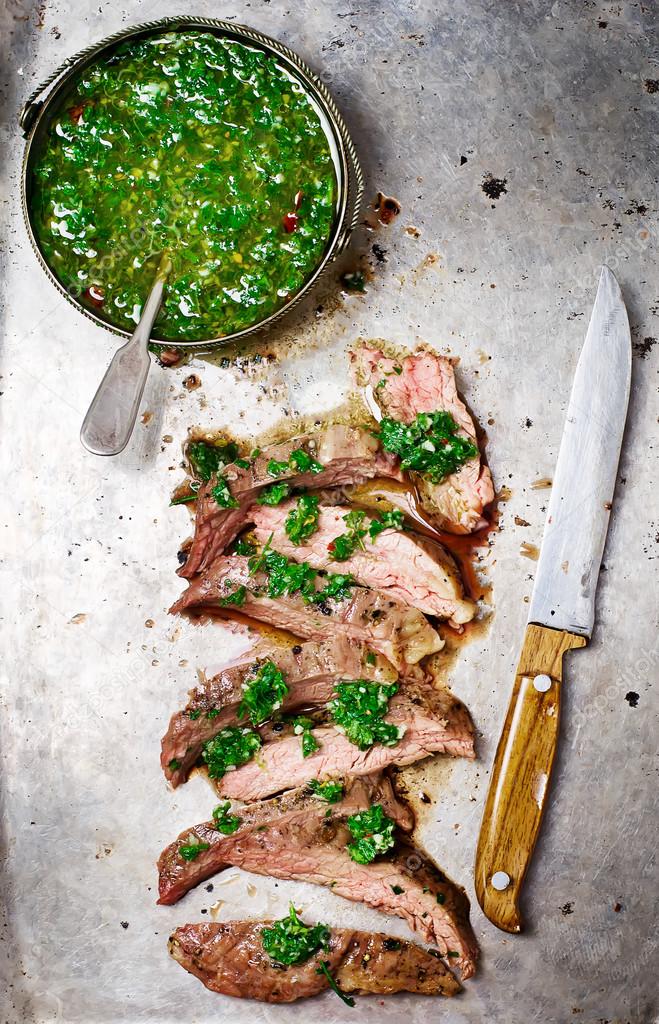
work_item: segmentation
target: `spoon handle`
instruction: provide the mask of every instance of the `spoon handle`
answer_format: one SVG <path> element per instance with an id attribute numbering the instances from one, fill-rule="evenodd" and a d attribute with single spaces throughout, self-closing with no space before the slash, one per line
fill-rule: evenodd
<path id="1" fill-rule="evenodd" d="M 153 324 L 161 304 L 165 282 L 172 265 L 165 255 L 162 260 L 139 322 L 130 340 L 116 351 L 90 405 L 81 428 L 80 439 L 85 448 L 93 454 L 107 456 L 119 454 L 126 446 L 133 430 L 144 388 L 150 364 L 148 345 Z"/>

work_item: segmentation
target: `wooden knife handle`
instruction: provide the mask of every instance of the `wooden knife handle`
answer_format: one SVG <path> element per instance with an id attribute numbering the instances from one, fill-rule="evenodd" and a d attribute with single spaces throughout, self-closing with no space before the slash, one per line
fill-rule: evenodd
<path id="1" fill-rule="evenodd" d="M 548 787 L 558 739 L 563 654 L 566 650 L 586 646 L 586 638 L 571 633 L 531 624 L 527 627 L 512 694 L 494 761 L 477 850 L 475 870 L 475 885 L 478 901 L 489 920 L 503 930 L 517 934 L 522 928 L 519 906 L 521 887 L 535 847 L 548 794 Z"/>

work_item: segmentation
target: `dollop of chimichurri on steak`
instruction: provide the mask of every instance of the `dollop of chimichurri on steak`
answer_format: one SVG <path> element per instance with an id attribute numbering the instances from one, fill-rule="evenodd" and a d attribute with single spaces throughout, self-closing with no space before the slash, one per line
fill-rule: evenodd
<path id="1" fill-rule="evenodd" d="M 208 33 L 189 31 L 127 41 L 108 57 L 83 70 L 52 121 L 32 174 L 33 218 L 37 238 L 48 261 L 64 286 L 116 325 L 132 331 L 151 286 L 162 250 L 168 251 L 173 267 L 153 334 L 164 340 L 199 340 L 226 335 L 253 325 L 278 310 L 302 287 L 322 258 L 332 231 L 336 205 L 337 181 L 330 146 L 319 116 L 300 84 L 270 56 L 257 49 Z"/>

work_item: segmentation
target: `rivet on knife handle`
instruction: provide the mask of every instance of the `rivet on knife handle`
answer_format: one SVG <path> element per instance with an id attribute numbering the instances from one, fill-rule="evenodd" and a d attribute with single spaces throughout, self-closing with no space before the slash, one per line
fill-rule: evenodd
<path id="1" fill-rule="evenodd" d="M 522 927 L 519 905 L 522 884 L 535 847 L 548 794 L 548 786 L 555 755 L 559 725 L 563 654 L 566 650 L 585 646 L 587 638 L 567 632 L 532 624 L 527 627 L 512 695 L 495 758 L 476 855 L 475 884 L 478 901 L 490 921 L 506 932 L 519 932 Z"/>

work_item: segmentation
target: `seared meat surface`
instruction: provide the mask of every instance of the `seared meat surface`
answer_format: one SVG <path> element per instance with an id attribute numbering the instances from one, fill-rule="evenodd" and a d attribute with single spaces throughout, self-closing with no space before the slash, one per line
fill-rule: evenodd
<path id="1" fill-rule="evenodd" d="M 344 518 L 352 510 L 345 506 L 319 506 L 318 530 L 298 546 L 290 540 L 285 529 L 286 518 L 295 504 L 294 500 L 274 507 L 256 506 L 249 516 L 254 525 L 256 538 L 263 546 L 271 538 L 272 547 L 288 557 L 307 562 L 315 569 L 349 573 L 360 583 L 386 594 L 427 614 L 449 620 L 452 625 L 458 626 L 471 620 L 475 613 L 475 604 L 465 597 L 460 574 L 452 557 L 442 546 L 405 531 L 386 529 L 379 534 L 373 543 L 367 536 L 362 548 L 358 547 L 350 557 L 340 562 L 332 560 L 331 543 L 347 530 Z"/>
<path id="2" fill-rule="evenodd" d="M 274 963 L 263 948 L 262 929 L 273 924 L 268 921 L 229 921 L 222 923 L 187 924 L 176 929 L 169 939 L 170 953 L 179 964 L 202 981 L 207 988 L 226 995 L 274 1003 L 286 1003 L 317 994 L 329 988 L 329 981 L 319 968 L 321 962 L 325 964 L 343 992 L 382 994 L 408 991 L 420 994 L 453 996 L 462 987 L 439 958 L 415 944 L 383 934 L 332 928 L 328 944 L 303 963 L 287 966 Z"/>
<path id="3" fill-rule="evenodd" d="M 320 748 L 307 757 L 303 756 L 300 738 L 292 732 L 263 746 L 254 759 L 225 775 L 215 786 L 221 796 L 246 801 L 258 800 L 289 788 L 300 786 L 309 778 L 324 780 L 338 776 L 355 776 L 368 775 L 392 765 L 403 766 L 437 753 L 474 758 L 473 728 L 469 714 L 464 705 L 447 690 L 438 690 L 425 683 L 404 681 L 399 691 L 391 698 L 386 721 L 403 728 L 403 735 L 394 746 L 375 745 L 366 750 L 360 750 L 334 725 L 326 725 L 313 729 L 313 736 Z"/>
<path id="4" fill-rule="evenodd" d="M 221 835 L 211 821 L 187 830 L 160 855 L 160 903 L 175 903 L 188 889 L 230 865 L 277 878 L 296 879 L 330 887 L 334 893 L 401 918 L 428 943 L 435 945 L 466 978 L 473 974 L 479 950 L 469 922 L 469 904 L 464 892 L 450 882 L 424 853 L 399 837 L 392 853 L 363 865 L 352 860 L 346 846 L 352 839 L 346 823 L 346 816 L 380 801 L 387 815 L 400 823 L 400 814 L 392 797 L 375 799 L 374 788 L 385 784 L 369 782 L 356 780 L 340 803 L 329 805 L 301 793 L 241 809 L 242 824 L 232 836 Z M 190 862 L 180 855 L 181 846 L 202 843 L 202 851 Z M 253 815 L 260 815 L 259 825 L 255 827 Z"/>
<path id="5" fill-rule="evenodd" d="M 405 423 L 411 423 L 419 413 L 441 411 L 450 413 L 462 436 L 476 442 L 476 430 L 472 419 L 457 391 L 453 364 L 447 359 L 432 352 L 420 351 L 399 361 L 388 358 L 378 349 L 361 346 L 350 355 L 357 383 L 363 386 L 370 385 L 375 400 L 385 415 Z M 494 491 L 490 471 L 477 457 L 465 463 L 458 471 L 436 484 L 418 475 L 414 475 L 425 506 L 441 529 L 460 534 L 473 532 L 487 524 L 482 512 L 493 501 Z"/>
<path id="6" fill-rule="evenodd" d="M 276 481 L 283 481 L 296 488 L 317 488 L 338 486 L 361 482 L 376 477 L 401 478 L 396 457 L 382 451 L 370 432 L 361 428 L 336 424 L 315 433 L 296 437 L 263 449 L 247 469 L 232 463 L 221 472 L 239 506 L 235 508 L 221 508 L 212 496 L 215 477 L 200 488 L 196 505 L 195 534 L 186 562 L 179 570 L 179 575 L 189 579 L 208 568 L 249 522 L 248 511 L 263 488 Z M 283 465 L 288 463 L 292 453 L 300 448 L 324 466 L 321 472 L 298 472 L 293 465 L 274 476 L 267 470 L 272 460 Z"/>
<path id="7" fill-rule="evenodd" d="M 250 572 L 248 557 L 233 555 L 217 557 L 210 569 L 190 584 L 187 590 L 169 610 L 173 613 L 221 609 L 230 614 L 232 606 L 225 603 L 241 587 L 245 588 L 244 599 L 240 606 L 241 613 L 255 620 L 285 629 L 301 638 L 320 641 L 337 636 L 344 636 L 368 645 L 386 657 L 396 668 L 401 669 L 442 648 L 443 643 L 437 632 L 428 622 L 422 613 L 380 592 L 354 586 L 343 600 L 329 599 L 321 604 L 308 603 L 299 593 L 272 598 L 267 594 L 267 577 L 262 571 Z M 318 577 L 317 589 L 322 590 L 322 577 Z"/>
<path id="8" fill-rule="evenodd" d="M 286 649 L 274 645 L 271 651 L 261 649 L 257 660 L 253 657 L 227 667 L 190 692 L 190 698 L 184 709 L 174 713 L 161 745 L 161 765 L 166 776 L 175 788 L 186 780 L 190 771 L 201 755 L 203 744 L 227 726 L 237 724 L 238 707 L 243 698 L 245 681 L 256 666 L 266 660 L 271 660 L 283 674 L 289 691 L 280 710 L 286 714 L 302 707 L 322 706 L 329 700 L 339 680 L 360 678 L 381 682 L 394 682 L 398 676 L 391 665 L 380 655 L 376 655 L 363 645 L 341 634 L 321 643 L 309 642 Z"/>

